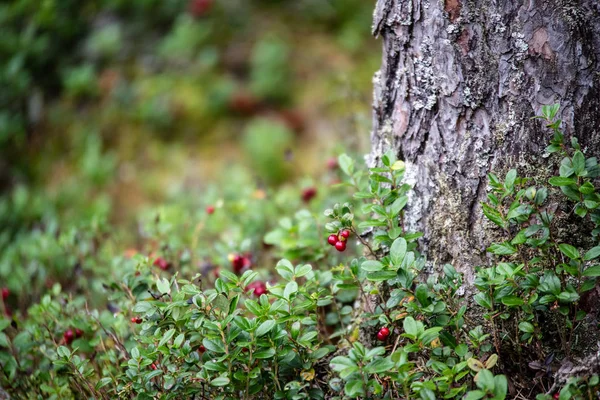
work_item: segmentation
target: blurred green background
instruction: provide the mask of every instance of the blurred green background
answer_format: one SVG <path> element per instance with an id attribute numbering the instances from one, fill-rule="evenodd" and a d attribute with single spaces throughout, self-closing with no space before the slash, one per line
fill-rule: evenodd
<path id="1" fill-rule="evenodd" d="M 113 222 L 129 222 L 140 205 L 160 203 L 182 187 L 199 187 L 231 173 L 233 164 L 245 166 L 257 185 L 275 186 L 321 172 L 328 158 L 342 151 L 365 151 L 369 142 L 371 78 L 379 63 L 379 46 L 369 33 L 374 0 L 19 0 L 0 3 L 0 187 L 5 196 L 17 188 L 43 188 L 46 194 L 62 198 L 60 214 L 79 209 L 75 202 L 108 212 Z"/>
<path id="2" fill-rule="evenodd" d="M 229 252 L 253 250 L 266 260 L 283 256 L 308 260 L 325 256 L 307 250 L 321 239 L 314 225 L 325 208 L 344 198 L 345 191 L 333 188 L 340 175 L 331 161 L 342 152 L 358 155 L 368 150 L 371 115 L 371 79 L 380 62 L 380 46 L 370 34 L 373 0 L 17 0 L 0 3 L 0 281 L 15 293 L 9 303 L 22 310 L 57 282 L 70 291 L 103 293 L 102 282 L 121 273 L 123 253 L 169 254 L 193 274 L 204 257 L 212 263 L 226 263 Z M 214 205 L 219 210 L 209 224 L 204 224 L 206 205 Z M 316 187 L 317 198 L 309 204 L 302 191 Z M 264 239 L 276 249 L 261 248 Z M 294 214 L 305 206 L 310 213 Z"/>

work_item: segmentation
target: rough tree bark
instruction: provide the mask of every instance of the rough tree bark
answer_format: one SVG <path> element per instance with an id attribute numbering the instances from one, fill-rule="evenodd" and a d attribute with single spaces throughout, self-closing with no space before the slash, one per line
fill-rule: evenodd
<path id="1" fill-rule="evenodd" d="M 416 185 L 410 199 L 406 223 L 409 228 L 424 232 L 423 246 L 432 266 L 450 262 L 472 282 L 473 266 L 486 264 L 485 248 L 489 245 L 491 230 L 487 230 L 479 202 L 485 199 L 488 172 L 493 171 L 501 174 L 515 165 L 520 175 L 542 179 L 548 176 L 548 161 L 542 156 L 551 134 L 532 116 L 539 115 L 542 105 L 559 102 L 567 136 L 575 134 L 591 154 L 600 154 L 600 18 L 600 1 L 589 0 L 378 0 L 374 15 L 373 34 L 383 38 L 383 63 L 374 78 L 374 120 L 371 162 L 377 163 L 379 156 L 391 146 L 406 163 L 408 180 Z"/>
<path id="2" fill-rule="evenodd" d="M 449 262 L 465 275 L 467 295 L 471 292 L 475 266 L 488 264 L 487 248 L 497 232 L 484 218 L 481 207 L 487 192 L 487 174 L 492 171 L 501 176 L 510 168 L 516 167 L 520 175 L 534 178 L 539 184 L 555 172 L 544 152 L 551 134 L 540 121 L 530 119 L 539 114 L 543 105 L 560 102 L 564 130 L 568 137 L 575 134 L 589 155 L 600 155 L 600 2 L 596 0 L 378 0 L 374 15 L 373 34 L 383 38 L 383 63 L 374 78 L 374 112 L 370 164 L 377 164 L 381 155 L 391 147 L 406 162 L 408 182 L 416 185 L 409 200 L 405 224 L 411 230 L 423 232 L 422 248 L 433 269 Z M 558 383 L 581 368 L 600 365 L 600 353 L 592 339 L 582 361 L 563 364 L 556 378 Z M 582 229 L 571 225 L 571 234 Z M 596 297 L 596 308 L 600 310 L 600 302 Z"/>

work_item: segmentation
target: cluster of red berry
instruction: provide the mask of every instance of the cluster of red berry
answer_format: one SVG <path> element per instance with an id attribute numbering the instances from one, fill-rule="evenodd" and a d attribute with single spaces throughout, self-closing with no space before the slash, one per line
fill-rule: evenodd
<path id="1" fill-rule="evenodd" d="M 83 336 L 84 333 L 82 329 L 76 328 L 74 329 L 68 329 L 68 330 L 64 332 L 63 336 L 64 340 L 67 345 L 71 344 L 75 338 L 79 338 Z"/>
<path id="2" fill-rule="evenodd" d="M 133 317 L 130 319 L 132 323 L 139 324 L 140 324 L 144 321 L 143 320 L 141 317 L 137 316 L 135 317 Z"/>
<path id="3" fill-rule="evenodd" d="M 328 242 L 330 245 L 335 247 L 338 251 L 342 252 L 346 249 L 347 241 L 350 235 L 350 231 L 346 230 L 341 230 L 337 235 L 335 234 L 331 234 L 328 238 Z"/>
<path id="4" fill-rule="evenodd" d="M 239 274 L 245 270 L 250 268 L 252 264 L 251 254 L 247 254 L 243 255 L 237 254 L 231 254 L 229 257 L 233 270 L 237 274 Z"/>
<path id="5" fill-rule="evenodd" d="M 388 337 L 390 335 L 390 331 L 389 328 L 385 327 L 382 327 L 377 334 L 377 340 L 381 341 L 385 341 Z"/>

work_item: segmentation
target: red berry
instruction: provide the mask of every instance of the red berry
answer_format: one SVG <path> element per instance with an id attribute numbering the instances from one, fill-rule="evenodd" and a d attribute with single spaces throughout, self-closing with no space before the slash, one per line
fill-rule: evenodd
<path id="1" fill-rule="evenodd" d="M 328 242 L 331 246 L 335 246 L 338 241 L 338 237 L 334 234 L 333 234 L 328 237 Z"/>
<path id="2" fill-rule="evenodd" d="M 556 393 L 553 395 L 553 399 L 558 400 L 560 397 L 560 393 Z"/>
<path id="3" fill-rule="evenodd" d="M 241 272 L 244 267 L 244 257 L 238 254 L 234 255 L 231 261 L 231 262 L 234 272 L 239 273 Z"/>
<path id="4" fill-rule="evenodd" d="M 78 338 L 82 337 L 84 333 L 83 330 L 82 330 L 78 328 L 75 329 L 75 334 L 76 338 Z"/>
<path id="5" fill-rule="evenodd" d="M 243 269 L 249 269 L 252 265 L 252 254 L 250 253 L 246 253 L 243 258 Z"/>
<path id="6" fill-rule="evenodd" d="M 74 335 L 75 337 L 73 330 L 69 329 L 68 330 L 64 332 L 63 336 L 66 343 L 69 344 L 74 340 Z"/>
<path id="7" fill-rule="evenodd" d="M 340 236 L 340 240 L 342 240 L 343 237 L 345 239 L 349 238 L 350 234 L 350 231 L 346 230 L 342 230 L 339 235 Z"/>
<path id="8" fill-rule="evenodd" d="M 138 317 L 133 317 L 131 318 L 131 322 L 136 324 L 140 324 L 144 321 L 143 320 L 141 317 L 137 316 Z"/>
<path id="9" fill-rule="evenodd" d="M 338 164 L 337 159 L 332 157 L 327 162 L 327 168 L 330 170 L 334 170 L 338 168 Z"/>
<path id="10" fill-rule="evenodd" d="M 203 353 L 207 350 L 206 349 L 204 345 L 200 345 L 198 348 L 198 352 Z"/>
<path id="11" fill-rule="evenodd" d="M 263 294 L 267 294 L 267 288 L 265 283 L 260 281 L 255 281 L 246 286 L 246 292 L 250 292 L 252 291 L 255 296 L 259 297 Z"/>
<path id="12" fill-rule="evenodd" d="M 195 17 L 201 17 L 205 15 L 210 9 L 212 5 L 212 0 L 191 0 L 189 4 L 189 12 Z"/>
<path id="13" fill-rule="evenodd" d="M 229 101 L 229 105 L 230 109 L 237 113 L 245 115 L 251 115 L 257 112 L 260 105 L 259 100 L 255 98 L 252 94 L 247 93 L 244 91 L 238 91 L 231 97 Z"/>
<path id="14" fill-rule="evenodd" d="M 154 363 L 150 365 L 150 367 L 152 370 L 156 370 L 157 368 L 157 367 Z"/>
<path id="15" fill-rule="evenodd" d="M 342 241 L 339 241 L 335 243 L 335 247 L 339 252 L 343 252 L 346 248 L 346 242 Z"/>
<path id="16" fill-rule="evenodd" d="M 170 263 L 165 260 L 165 259 L 161 257 L 157 257 L 153 263 L 153 265 L 158 267 L 162 270 L 168 270 L 170 267 Z"/>
<path id="17" fill-rule="evenodd" d="M 206 213 L 210 215 L 214 213 L 215 209 L 215 207 L 213 206 L 210 206 L 206 207 Z"/>
<path id="18" fill-rule="evenodd" d="M 284 123 L 292 130 L 297 133 L 300 133 L 305 130 L 306 126 L 304 118 L 298 111 L 294 110 L 285 110 L 281 111 L 280 115 Z"/>
<path id="19" fill-rule="evenodd" d="M 5 287 L 1 289 L 2 295 L 2 299 L 4 302 L 8 298 L 10 294 L 10 290 L 7 288 Z"/>
<path id="20" fill-rule="evenodd" d="M 302 193 L 302 200 L 305 202 L 309 202 L 313 198 L 316 196 L 317 192 L 316 188 L 312 187 L 310 187 L 305 189 L 304 189 Z"/>
<path id="21" fill-rule="evenodd" d="M 385 341 L 389 335 L 390 334 L 390 330 L 386 327 L 382 327 L 377 334 L 377 339 L 380 341 Z"/>

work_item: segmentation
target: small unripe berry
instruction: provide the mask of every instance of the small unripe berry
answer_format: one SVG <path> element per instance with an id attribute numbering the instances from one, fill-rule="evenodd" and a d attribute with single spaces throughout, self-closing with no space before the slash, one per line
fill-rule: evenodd
<path id="1" fill-rule="evenodd" d="M 330 170 L 334 170 L 338 168 L 338 163 L 337 159 L 332 157 L 333 158 L 328 159 L 327 164 L 327 168 Z"/>
<path id="2" fill-rule="evenodd" d="M 74 335 L 75 337 L 73 330 L 69 329 L 68 330 L 64 332 L 63 336 L 66 343 L 69 344 L 74 340 Z"/>
<path id="3" fill-rule="evenodd" d="M 2 295 L 2 300 L 4 301 L 8 298 L 10 294 L 10 290 L 7 288 L 5 287 L 1 289 Z"/>
<path id="4" fill-rule="evenodd" d="M 328 237 L 328 242 L 331 246 L 335 246 L 338 241 L 338 237 L 334 234 L 333 234 Z"/>
<path id="5" fill-rule="evenodd" d="M 213 206 L 210 206 L 206 207 L 206 213 L 210 215 L 214 213 L 215 209 L 215 207 Z"/>
<path id="6" fill-rule="evenodd" d="M 340 251 L 338 252 L 343 252 L 346 248 L 346 242 L 341 241 L 337 241 L 335 245 L 336 250 Z"/>
<path id="7" fill-rule="evenodd" d="M 377 339 L 380 341 L 385 341 L 389 335 L 390 333 L 390 332 L 389 328 L 385 327 L 382 327 L 377 334 Z"/>

